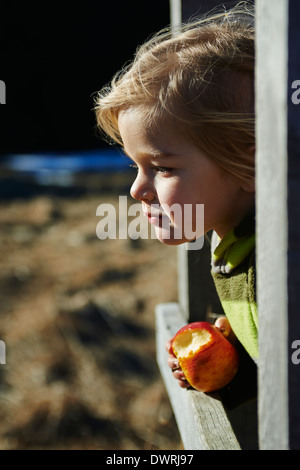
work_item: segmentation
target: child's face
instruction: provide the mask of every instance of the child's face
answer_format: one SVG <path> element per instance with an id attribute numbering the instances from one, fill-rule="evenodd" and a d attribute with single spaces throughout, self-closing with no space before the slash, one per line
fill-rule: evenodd
<path id="1" fill-rule="evenodd" d="M 156 237 L 162 242 L 171 245 L 177 245 L 191 240 L 190 233 L 194 231 L 193 239 L 201 236 L 212 229 L 216 231 L 221 238 L 241 220 L 254 202 L 254 193 L 244 190 L 240 181 L 224 171 L 211 160 L 206 157 L 200 150 L 181 136 L 175 128 L 167 125 L 156 133 L 149 132 L 143 124 L 142 112 L 137 108 L 120 112 L 118 124 L 126 154 L 132 159 L 138 171 L 137 176 L 131 188 L 132 197 L 142 202 L 143 211 L 155 228 Z M 196 204 L 204 204 L 204 227 L 198 228 L 196 221 Z M 187 203 L 192 207 L 192 219 L 186 216 L 186 220 L 193 220 L 186 231 L 183 222 Z M 179 204 L 182 210 L 179 216 L 174 214 L 170 209 L 173 204 Z M 162 222 L 168 220 L 168 224 Z"/>

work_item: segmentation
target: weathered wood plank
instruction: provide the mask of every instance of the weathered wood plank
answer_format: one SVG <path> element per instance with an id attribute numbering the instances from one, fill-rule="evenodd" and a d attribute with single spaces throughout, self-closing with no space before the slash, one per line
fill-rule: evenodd
<path id="1" fill-rule="evenodd" d="M 4 81 L 2 80 L 0 80 L 0 104 L 6 104 L 6 86 Z"/>
<path id="2" fill-rule="evenodd" d="M 170 21 L 172 28 L 173 33 L 177 33 L 175 32 L 181 29 L 182 21 L 181 0 L 170 0 Z"/>
<path id="3" fill-rule="evenodd" d="M 236 438 L 223 406 L 217 394 L 206 394 L 191 390 L 185 390 L 180 388 L 174 379 L 167 364 L 167 352 L 165 348 L 166 343 L 186 322 L 178 303 L 170 303 L 168 304 L 159 304 L 156 309 L 156 321 L 157 361 L 166 387 L 182 439 L 183 445 L 186 450 L 240 450 L 239 444 Z"/>
<path id="4" fill-rule="evenodd" d="M 259 321 L 259 424 L 260 448 L 264 450 L 288 449 L 288 418 L 287 355 L 287 206 L 287 117 L 288 23 L 288 0 L 274 0 L 270 2 L 263 0 L 256 0 L 256 26 L 257 36 L 256 67 L 257 150 L 256 168 L 257 176 L 257 268 L 258 274 L 257 278 Z"/>

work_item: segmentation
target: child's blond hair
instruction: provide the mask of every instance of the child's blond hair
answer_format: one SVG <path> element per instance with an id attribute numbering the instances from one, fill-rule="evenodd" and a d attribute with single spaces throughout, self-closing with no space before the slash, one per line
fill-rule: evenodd
<path id="1" fill-rule="evenodd" d="M 179 132 L 191 141 L 210 158 L 227 171 L 246 181 L 254 180 L 255 168 L 253 149 L 255 145 L 254 92 L 254 20 L 253 10 L 247 3 L 243 3 L 225 13 L 215 14 L 183 26 L 180 32 L 173 34 L 168 29 L 160 32 L 139 48 L 133 61 L 114 77 L 110 85 L 102 89 L 96 97 L 95 108 L 98 127 L 113 141 L 122 145 L 118 124 L 118 115 L 121 110 L 137 107 L 144 112 L 144 123 L 150 130 L 161 129 L 169 122 L 178 126 Z"/>

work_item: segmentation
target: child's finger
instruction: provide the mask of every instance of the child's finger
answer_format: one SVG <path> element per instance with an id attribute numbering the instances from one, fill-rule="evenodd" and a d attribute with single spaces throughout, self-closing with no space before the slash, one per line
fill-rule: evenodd
<path id="1" fill-rule="evenodd" d="M 227 318 L 224 316 L 218 318 L 217 319 L 214 324 L 215 327 L 232 343 L 234 343 L 236 341 L 236 337 Z"/>
<path id="2" fill-rule="evenodd" d="M 228 319 L 224 316 L 217 318 L 214 324 L 214 325 L 225 337 L 229 336 L 231 329 L 230 323 L 229 323 Z"/>
<path id="3" fill-rule="evenodd" d="M 175 355 L 173 354 L 172 345 L 172 339 L 171 339 L 169 340 L 168 340 L 165 346 L 168 353 L 172 355 Z"/>
<path id="4" fill-rule="evenodd" d="M 172 368 L 173 377 L 178 381 L 178 385 L 182 388 L 191 388 L 190 384 L 188 383 L 182 370 L 181 371 L 181 368 L 174 370 Z"/>
<path id="5" fill-rule="evenodd" d="M 165 345 L 165 347 L 168 353 L 170 352 L 171 342 L 171 340 L 168 340 Z"/>
<path id="6" fill-rule="evenodd" d="M 179 363 L 175 356 L 169 355 L 168 360 L 168 365 L 172 370 L 172 371 L 176 370 L 180 368 Z"/>

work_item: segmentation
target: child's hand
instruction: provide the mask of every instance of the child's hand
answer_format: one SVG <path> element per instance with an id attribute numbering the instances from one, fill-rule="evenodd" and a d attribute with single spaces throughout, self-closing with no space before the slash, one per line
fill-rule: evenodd
<path id="1" fill-rule="evenodd" d="M 178 380 L 178 383 L 181 388 L 192 388 L 187 381 L 183 372 L 179 365 L 178 359 L 176 357 L 173 353 L 171 348 L 172 338 L 166 344 L 166 349 L 169 354 L 168 359 L 168 364 L 172 371 L 173 377 Z M 225 317 L 219 317 L 215 322 L 214 326 L 219 329 L 219 330 L 233 345 L 236 340 L 236 337 L 233 331 L 227 318 Z"/>
<path id="2" fill-rule="evenodd" d="M 181 388 L 192 388 L 189 383 L 188 383 L 182 370 L 179 365 L 178 358 L 177 360 L 176 356 L 173 354 L 171 346 L 172 340 L 171 338 L 166 344 L 166 349 L 169 354 L 168 359 L 168 364 L 172 371 L 173 377 L 178 380 L 178 383 Z"/>

